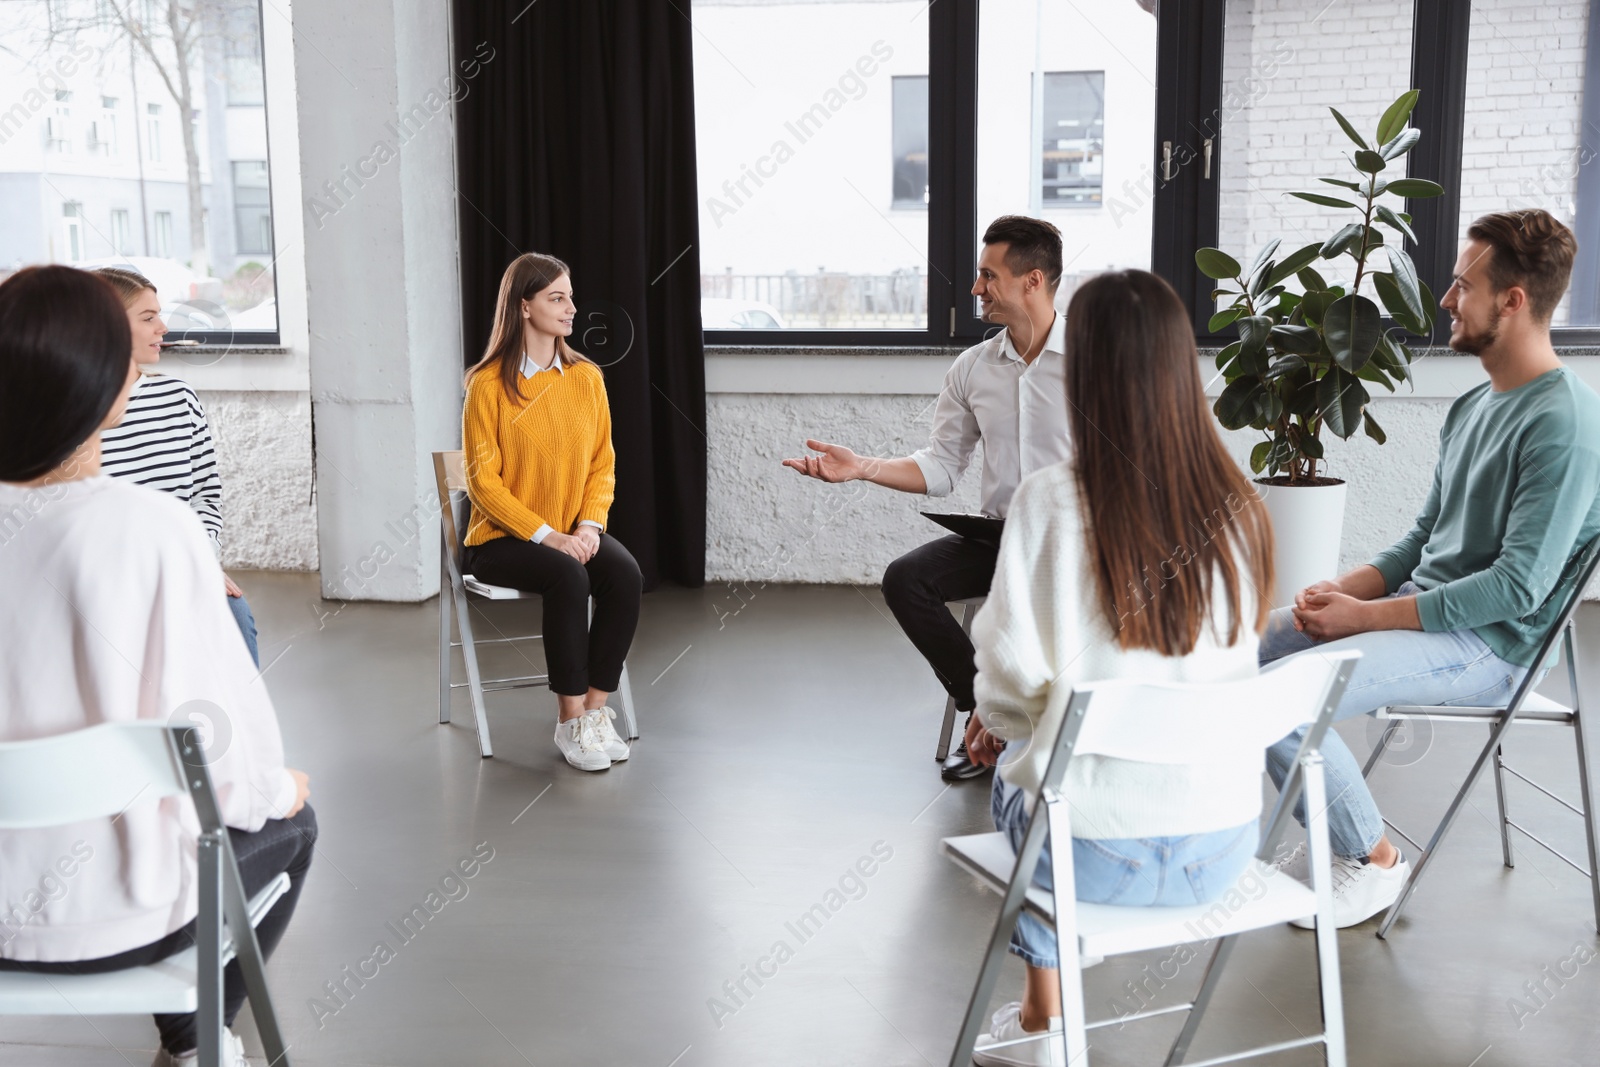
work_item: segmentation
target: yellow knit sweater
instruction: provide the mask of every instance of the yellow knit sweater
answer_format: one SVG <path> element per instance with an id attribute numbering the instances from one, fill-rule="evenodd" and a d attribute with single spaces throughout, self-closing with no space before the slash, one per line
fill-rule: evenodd
<path id="1" fill-rule="evenodd" d="M 605 526 L 614 495 L 615 478 L 609 407 L 602 372 L 592 363 L 577 363 L 559 370 L 549 370 L 519 381 L 522 402 L 511 403 L 501 385 L 498 366 L 492 365 L 474 376 L 468 385 L 463 418 L 463 447 L 472 513 L 464 544 L 471 547 L 506 535 L 527 541 L 545 524 L 562 533 L 571 533 L 579 521 L 588 520 Z"/>

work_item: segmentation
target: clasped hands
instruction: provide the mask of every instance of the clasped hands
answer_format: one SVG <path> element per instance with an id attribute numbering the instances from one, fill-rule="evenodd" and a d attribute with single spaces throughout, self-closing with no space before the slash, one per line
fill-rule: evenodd
<path id="1" fill-rule="evenodd" d="M 1326 642 L 1377 629 L 1370 617 L 1371 603 L 1341 592 L 1336 582 L 1326 580 L 1312 584 L 1296 594 L 1292 612 L 1295 629 L 1317 642 Z"/>
<path id="2" fill-rule="evenodd" d="M 580 563 L 586 563 L 595 555 L 600 545 L 600 532 L 596 527 L 588 525 L 578 525 L 571 534 L 562 534 L 554 531 L 546 535 L 543 544 L 569 555 Z"/>

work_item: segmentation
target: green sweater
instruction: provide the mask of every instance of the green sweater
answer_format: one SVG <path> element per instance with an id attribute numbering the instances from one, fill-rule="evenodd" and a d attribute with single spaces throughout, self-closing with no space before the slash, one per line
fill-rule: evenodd
<path id="1" fill-rule="evenodd" d="M 1600 530 L 1600 396 L 1564 366 L 1510 391 L 1494 392 L 1486 382 L 1454 401 L 1440 434 L 1440 454 L 1427 500 L 1411 532 L 1372 561 L 1391 593 L 1408 578 L 1424 590 L 1415 600 L 1424 631 L 1473 630 L 1504 661 L 1532 667 L 1538 646 L 1560 608 L 1555 592 L 1569 563 Z"/>

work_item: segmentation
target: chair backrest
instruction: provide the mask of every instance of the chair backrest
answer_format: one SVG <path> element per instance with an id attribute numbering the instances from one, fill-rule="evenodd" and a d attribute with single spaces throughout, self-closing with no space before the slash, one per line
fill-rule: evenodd
<path id="1" fill-rule="evenodd" d="M 1093 754 L 1149 763 L 1190 763 L 1223 761 L 1250 750 L 1262 750 L 1316 719 L 1341 667 L 1361 656 L 1354 650 L 1317 655 L 1298 655 L 1247 679 L 1217 683 L 1153 683 L 1122 679 L 1073 686 L 1065 681 L 1052 687 L 1049 701 L 1064 710 L 1063 730 L 1077 727 L 1071 750 L 1074 755 Z"/>
<path id="2" fill-rule="evenodd" d="M 189 793 L 180 750 L 180 732 L 193 728 L 152 721 L 101 724 L 72 732 L 34 740 L 0 743 L 0 829 L 21 829 L 54 826 L 119 814 L 136 802 Z"/>
<path id="3" fill-rule="evenodd" d="M 1540 666 L 1548 659 L 1565 628 L 1580 604 L 1585 590 L 1594 576 L 1600 560 L 1600 535 L 1588 543 L 1569 561 L 1556 585 L 1540 610 L 1555 602 L 1560 605 L 1559 611 L 1552 617 L 1550 626 L 1542 640 L 1533 663 Z"/>
<path id="4" fill-rule="evenodd" d="M 459 570 L 467 509 L 458 505 L 457 494 L 465 495 L 468 490 L 463 451 L 455 450 L 432 453 L 441 515 L 442 550 Z"/>

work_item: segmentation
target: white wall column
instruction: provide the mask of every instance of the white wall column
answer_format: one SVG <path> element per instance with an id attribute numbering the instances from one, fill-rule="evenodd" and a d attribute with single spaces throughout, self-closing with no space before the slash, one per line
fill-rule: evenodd
<path id="1" fill-rule="evenodd" d="M 437 509 L 430 451 L 458 447 L 461 386 L 460 325 L 451 97 L 453 85 L 447 0 L 318 0 L 293 6 L 308 307 L 320 557 L 323 595 L 342 599 L 421 600 L 437 592 Z"/>

